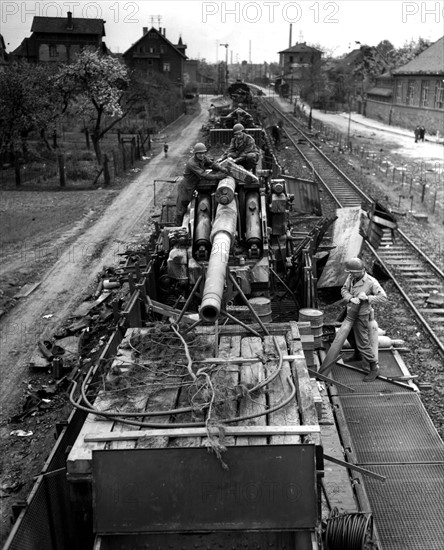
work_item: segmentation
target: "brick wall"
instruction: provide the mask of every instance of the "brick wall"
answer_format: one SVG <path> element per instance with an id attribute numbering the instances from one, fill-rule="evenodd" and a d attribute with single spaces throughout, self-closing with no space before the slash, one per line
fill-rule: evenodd
<path id="1" fill-rule="evenodd" d="M 372 119 L 382 122 L 386 124 L 391 124 L 390 119 L 390 111 L 393 106 L 389 103 L 379 102 L 371 99 L 367 99 L 366 103 L 365 112 L 365 116 Z"/>
<path id="2" fill-rule="evenodd" d="M 423 125 L 428 133 L 435 134 L 439 131 L 440 136 L 444 135 L 444 110 L 428 109 L 411 106 L 394 105 L 393 108 L 391 125 L 394 125 L 406 128 L 411 128 L 413 133 L 414 128 L 419 125 Z"/>

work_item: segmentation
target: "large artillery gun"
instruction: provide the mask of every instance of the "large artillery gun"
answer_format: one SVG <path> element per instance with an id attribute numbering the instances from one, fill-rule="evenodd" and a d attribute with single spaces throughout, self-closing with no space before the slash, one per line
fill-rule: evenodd
<path id="1" fill-rule="evenodd" d="M 292 303 L 289 307 L 295 319 L 295 307 L 315 307 L 316 287 L 316 249 L 321 237 L 321 228 L 326 220 L 311 217 L 312 228 L 302 234 L 298 229 L 293 204 L 294 196 L 289 190 L 288 179 L 273 178 L 270 170 L 258 170 L 255 175 L 227 159 L 222 163 L 230 174 L 218 183 L 201 179 L 180 228 L 167 221 L 173 217 L 165 206 L 158 224 L 158 237 L 149 266 L 152 298 L 167 303 L 188 314 L 199 314 L 199 322 L 214 323 L 222 316 L 231 320 L 255 318 L 260 323 L 252 298 L 262 298 L 269 303 L 269 311 L 259 311 L 268 318 L 271 312 L 271 303 L 277 297 L 283 295 Z"/>

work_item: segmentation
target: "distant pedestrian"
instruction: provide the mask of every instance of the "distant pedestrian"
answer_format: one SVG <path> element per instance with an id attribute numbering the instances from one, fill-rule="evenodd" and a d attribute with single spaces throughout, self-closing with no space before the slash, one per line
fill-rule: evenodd
<path id="1" fill-rule="evenodd" d="M 415 141 L 416 144 L 420 138 L 420 128 L 421 127 L 417 126 L 414 131 Z"/>
<path id="2" fill-rule="evenodd" d="M 209 120 L 210 122 L 214 122 L 216 117 L 216 109 L 214 105 L 215 104 L 211 104 L 209 110 Z"/>
<path id="3" fill-rule="evenodd" d="M 164 143 L 163 149 L 164 151 L 164 156 L 167 157 L 168 155 L 169 146 L 168 143 Z"/>
<path id="4" fill-rule="evenodd" d="M 274 125 L 271 129 L 271 135 L 273 139 L 274 143 L 274 144 L 277 148 L 280 144 L 281 139 L 280 134 L 280 128 L 278 125 Z"/>
<path id="5" fill-rule="evenodd" d="M 426 131 L 424 126 L 421 126 L 419 130 L 419 138 L 423 143 L 425 139 L 425 133 Z"/>

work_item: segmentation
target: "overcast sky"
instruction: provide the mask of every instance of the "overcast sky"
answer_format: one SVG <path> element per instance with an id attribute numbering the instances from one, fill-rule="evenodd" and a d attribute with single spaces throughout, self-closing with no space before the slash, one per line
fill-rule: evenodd
<path id="1" fill-rule="evenodd" d="M 105 20 L 106 44 L 114 52 L 123 52 L 142 36 L 143 27 L 159 26 L 166 29 L 166 37 L 176 44 L 180 35 L 187 46 L 186 54 L 191 58 L 204 58 L 209 62 L 224 61 L 228 52 L 228 62 L 250 61 L 254 63 L 279 61 L 277 52 L 289 47 L 291 26 L 292 44 L 303 41 L 323 46 L 338 56 L 357 47 L 356 41 L 374 46 L 384 39 L 390 40 L 395 47 L 402 46 L 406 41 L 420 36 L 435 41 L 444 35 L 444 1 L 356 0 L 317 1 L 313 0 L 287 1 L 200 1 L 194 0 L 92 1 L 22 1 L 0 0 L 0 31 L 4 38 L 9 52 L 15 49 L 29 33 L 35 15 L 65 17 L 67 11 L 72 11 L 74 17 L 101 18 Z M 228 44 L 227 49 L 220 44 Z"/>

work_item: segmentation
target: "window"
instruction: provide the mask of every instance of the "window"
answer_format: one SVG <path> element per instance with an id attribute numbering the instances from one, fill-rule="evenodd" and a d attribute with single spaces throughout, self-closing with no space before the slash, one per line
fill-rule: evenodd
<path id="1" fill-rule="evenodd" d="M 163 63 L 163 71 L 166 72 L 170 72 L 170 63 Z"/>
<path id="2" fill-rule="evenodd" d="M 150 32 L 149 34 L 148 32 L 148 37 L 152 39 L 156 39 L 158 38 L 158 34 L 155 32 Z"/>
<path id="3" fill-rule="evenodd" d="M 160 53 L 163 54 L 165 53 L 165 48 L 164 46 L 160 46 Z"/>
<path id="4" fill-rule="evenodd" d="M 429 81 L 424 79 L 421 83 L 421 95 L 420 106 L 424 107 L 428 107 L 429 89 Z"/>
<path id="5" fill-rule="evenodd" d="M 149 53 L 154 54 L 156 51 L 155 47 L 149 47 L 148 49 Z"/>
<path id="6" fill-rule="evenodd" d="M 406 105 L 413 105 L 414 96 L 415 88 L 415 81 L 413 80 L 409 80 L 408 83 L 407 88 L 406 101 Z"/>
<path id="7" fill-rule="evenodd" d="M 50 45 L 49 46 L 49 53 L 50 57 L 56 57 L 58 56 L 57 45 L 52 44 Z"/>
<path id="8" fill-rule="evenodd" d="M 396 84 L 395 93 L 395 97 L 396 103 L 402 103 L 402 81 L 397 81 Z"/>
<path id="9" fill-rule="evenodd" d="M 439 109 L 443 109 L 444 105 L 444 81 L 442 80 L 440 81 L 436 81 L 435 88 L 435 108 Z"/>

